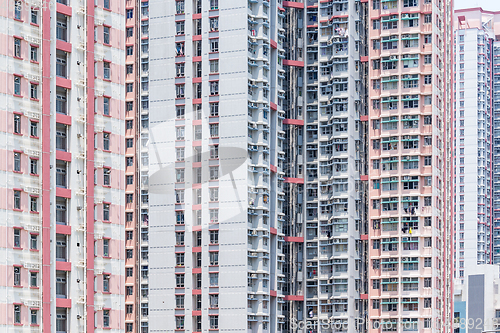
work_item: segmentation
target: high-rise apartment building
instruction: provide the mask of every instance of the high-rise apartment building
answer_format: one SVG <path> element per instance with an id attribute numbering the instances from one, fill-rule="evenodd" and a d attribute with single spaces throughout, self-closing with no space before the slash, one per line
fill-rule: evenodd
<path id="1" fill-rule="evenodd" d="M 282 94 L 282 81 L 278 81 L 278 71 L 282 72 L 283 58 L 272 39 L 281 27 L 284 18 L 275 3 L 238 1 L 151 1 L 150 100 L 149 227 L 149 329 L 157 331 L 180 330 L 199 332 L 203 330 L 239 331 L 251 329 L 258 331 L 275 331 L 285 320 L 283 309 L 283 212 L 283 184 L 282 169 L 278 165 L 278 156 L 282 154 L 283 127 Z"/>
<path id="2" fill-rule="evenodd" d="M 353 319 L 366 317 L 367 297 L 366 243 L 367 239 L 366 180 L 367 89 L 366 85 L 367 36 L 364 21 L 368 13 L 366 3 L 347 1 L 342 2 L 241 0 L 151 1 L 151 50 L 149 135 L 140 136 L 149 140 L 149 218 L 149 329 L 157 331 L 180 330 L 199 332 L 206 330 L 262 332 L 304 332 L 306 323 L 312 332 L 320 332 L 319 325 L 326 320 L 354 327 Z M 336 328 L 332 325 L 321 332 L 333 332 Z M 364 331 L 361 324 L 355 331 Z"/>
<path id="3" fill-rule="evenodd" d="M 126 55 L 125 112 L 126 132 L 125 136 L 126 150 L 125 162 L 126 196 L 131 199 L 126 208 L 125 217 L 126 239 L 125 250 L 127 254 L 125 266 L 125 275 L 127 292 L 125 302 L 125 319 L 127 332 L 148 332 L 148 222 L 148 201 L 149 197 L 148 186 L 148 150 L 149 135 L 148 131 L 149 121 L 148 117 L 149 103 L 148 97 L 149 85 L 149 1 L 127 0 L 126 5 L 125 19 L 126 41 Z"/>
<path id="4" fill-rule="evenodd" d="M 500 83 L 500 70 L 496 68 L 499 63 L 500 43 L 496 41 L 496 34 L 499 34 L 500 13 L 484 11 L 480 8 L 459 10 L 455 11 L 455 79 L 455 175 L 455 200 L 456 204 L 455 223 L 455 277 L 458 283 L 463 283 L 466 275 L 474 273 L 477 264 L 500 264 L 500 233 L 496 228 L 500 227 L 500 214 L 496 211 L 500 210 L 500 189 L 497 184 L 500 174 L 500 131 L 496 129 L 500 124 Z"/>
<path id="5" fill-rule="evenodd" d="M 107 0 L 92 1 L 60 0 L 54 3 L 16 1 L 5 3 L 2 10 L 3 56 L 1 63 L 3 82 L 1 90 L 2 118 L 1 135 L 2 149 L 2 232 L 3 238 L 1 255 L 3 280 L 1 278 L 2 331 L 91 332 L 108 329 L 118 332 L 123 331 L 124 251 L 124 150 L 124 37 L 123 26 L 124 4 Z"/>
<path id="6" fill-rule="evenodd" d="M 351 332 L 364 331 L 366 318 L 367 280 L 367 201 L 366 182 L 368 178 L 366 165 L 367 155 L 366 101 L 367 97 L 367 33 L 365 24 L 368 11 L 367 3 L 347 1 L 309 1 L 299 2 L 283 1 L 286 17 L 284 28 L 285 97 L 284 101 L 285 119 L 285 159 L 284 163 L 286 204 L 284 229 L 285 241 L 300 238 L 300 242 L 285 242 L 287 268 L 285 275 L 289 296 L 285 296 L 288 322 L 287 332 L 295 332 L 294 325 L 313 332 L 334 332 L 340 328 Z"/>
<path id="7" fill-rule="evenodd" d="M 452 238 L 451 181 L 452 93 L 452 10 L 450 1 L 416 0 L 370 1 L 369 16 L 370 54 L 370 99 L 369 103 L 370 129 L 369 165 L 370 185 L 369 305 L 370 332 L 412 330 L 422 332 L 438 332 L 451 330 L 452 288 Z"/>

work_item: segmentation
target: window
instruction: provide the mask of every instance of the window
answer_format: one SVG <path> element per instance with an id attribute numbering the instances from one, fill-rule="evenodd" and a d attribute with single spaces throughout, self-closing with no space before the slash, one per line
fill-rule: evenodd
<path id="1" fill-rule="evenodd" d="M 109 292 L 109 288 L 110 276 L 109 274 L 103 274 L 103 291 L 105 292 Z"/>
<path id="2" fill-rule="evenodd" d="M 218 261 L 219 256 L 219 252 L 210 252 L 209 255 L 209 264 L 212 266 L 217 266 L 219 262 Z"/>
<path id="3" fill-rule="evenodd" d="M 17 134 L 20 134 L 21 132 L 21 116 L 17 114 L 14 114 L 14 125 L 13 132 Z"/>
<path id="4" fill-rule="evenodd" d="M 176 316 L 175 319 L 176 325 L 176 329 L 179 330 L 184 330 L 184 323 L 185 317 L 183 316 Z"/>
<path id="5" fill-rule="evenodd" d="M 20 210 L 21 208 L 21 192 L 17 190 L 15 190 L 14 193 L 14 209 L 16 209 Z"/>
<path id="6" fill-rule="evenodd" d="M 57 160 L 56 163 L 56 186 L 66 188 L 67 184 L 67 162 L 59 160 Z"/>
<path id="7" fill-rule="evenodd" d="M 67 149 L 67 126 L 63 124 L 57 123 L 56 126 L 56 149 L 59 150 L 66 151 Z"/>
<path id="8" fill-rule="evenodd" d="M 62 332 L 67 332 L 67 313 L 65 308 L 56 308 L 56 331 L 57 333 Z"/>
<path id="9" fill-rule="evenodd" d="M 184 0 L 179 0 L 181 1 L 176 1 L 176 14 L 184 14 L 185 6 Z"/>
<path id="10" fill-rule="evenodd" d="M 210 230 L 210 244 L 218 244 L 219 235 L 219 231 L 217 230 Z"/>
<path id="11" fill-rule="evenodd" d="M 414 7 L 418 6 L 418 0 L 403 0 L 403 7 Z"/>
<path id="12" fill-rule="evenodd" d="M 185 96 L 185 85 L 183 84 L 179 84 L 177 85 L 176 86 L 176 98 L 184 98 Z"/>
<path id="13" fill-rule="evenodd" d="M 33 137 L 38 137 L 38 122 L 34 121 L 31 121 L 30 124 L 30 135 Z"/>
<path id="14" fill-rule="evenodd" d="M 67 16 L 59 13 L 57 13 L 56 32 L 56 37 L 58 40 L 67 41 L 68 39 L 68 34 L 67 30 L 68 20 Z"/>
<path id="15" fill-rule="evenodd" d="M 110 310 L 103 310 L 103 326 L 105 327 L 109 327 L 110 323 Z"/>
<path id="16" fill-rule="evenodd" d="M 210 180 L 217 180 L 219 177 L 219 166 L 211 166 L 209 167 L 210 173 Z"/>
<path id="17" fill-rule="evenodd" d="M 134 160 L 134 158 L 132 157 L 126 157 L 126 166 L 133 166 Z"/>
<path id="18" fill-rule="evenodd" d="M 111 169 L 109 168 L 103 168 L 103 185 L 108 186 L 110 185 L 110 181 Z"/>
<path id="19" fill-rule="evenodd" d="M 210 60 L 210 72 L 211 74 L 218 73 L 219 71 L 219 60 Z"/>
<path id="20" fill-rule="evenodd" d="M 211 39 L 210 42 L 210 52 L 218 52 L 219 50 L 219 39 Z"/>
<path id="21" fill-rule="evenodd" d="M 20 94 L 21 96 L 21 78 L 18 76 L 14 76 L 14 94 L 19 96 Z M 14 133 L 18 133 L 20 132 L 16 132 Z"/>
<path id="22" fill-rule="evenodd" d="M 110 256 L 109 247 L 110 239 L 106 238 L 104 238 L 103 241 L 103 255 L 104 257 L 108 257 Z"/>
<path id="23" fill-rule="evenodd" d="M 184 274 L 176 274 L 176 288 L 184 288 Z"/>
<path id="24" fill-rule="evenodd" d="M 217 10 L 218 8 L 218 1 L 220 0 L 210 0 L 210 10 Z"/>
<path id="25" fill-rule="evenodd" d="M 103 26 L 103 43 L 109 45 L 110 43 L 110 27 Z"/>
<path id="26" fill-rule="evenodd" d="M 38 197 L 30 197 L 30 211 L 33 212 L 38 212 Z"/>
<path id="27" fill-rule="evenodd" d="M 424 36 L 424 44 L 430 44 L 432 41 L 432 36 L 431 34 L 422 35 Z"/>
<path id="28" fill-rule="evenodd" d="M 110 150 L 110 133 L 103 133 L 103 150 L 108 151 Z"/>
<path id="29" fill-rule="evenodd" d="M 57 49 L 56 54 L 56 75 L 60 77 L 67 78 L 67 53 L 63 51 Z"/>
<path id="30" fill-rule="evenodd" d="M 217 102 L 215 103 L 210 103 L 210 116 L 214 117 L 219 116 L 219 103 Z"/>
<path id="31" fill-rule="evenodd" d="M 60 197 L 56 197 L 56 222 L 57 224 L 66 225 L 67 223 L 67 216 L 66 205 L 67 199 L 65 198 Z"/>
<path id="32" fill-rule="evenodd" d="M 108 97 L 103 97 L 103 114 L 105 115 L 109 115 L 110 113 L 110 98 Z"/>
<path id="33" fill-rule="evenodd" d="M 129 296 L 133 295 L 133 286 L 128 286 L 124 287 L 126 288 L 126 295 Z"/>
<path id="34" fill-rule="evenodd" d="M 56 297 L 59 298 L 66 298 L 67 296 L 67 280 L 66 282 L 67 275 L 65 271 L 56 271 Z"/>
<path id="35" fill-rule="evenodd" d="M 56 235 L 56 261 L 67 261 L 67 250 L 66 235 L 65 235 L 60 234 Z"/>
<path id="36" fill-rule="evenodd" d="M 33 99 L 37 100 L 38 98 L 38 84 L 30 84 L 30 98 Z"/>
<path id="37" fill-rule="evenodd" d="M 214 32 L 219 30 L 218 27 L 219 22 L 219 18 L 218 17 L 214 17 L 209 19 L 210 21 L 210 32 Z"/>
<path id="38" fill-rule="evenodd" d="M 176 161 L 184 161 L 185 149 L 186 148 L 176 148 Z"/>
<path id="39" fill-rule="evenodd" d="M 14 229 L 14 247 L 16 248 L 20 248 L 21 246 L 21 234 L 20 236 L 21 230 L 19 229 Z"/>
<path id="40" fill-rule="evenodd" d="M 185 22 L 183 21 L 179 21 L 177 22 L 176 23 L 176 34 L 178 35 L 182 35 L 184 34 L 184 30 Z"/>
<path id="41" fill-rule="evenodd" d="M 432 75 L 424 75 L 424 84 L 427 85 L 432 83 Z"/>
<path id="42" fill-rule="evenodd" d="M 210 214 L 210 223 L 218 223 L 219 212 L 218 209 L 211 209 L 209 210 Z"/>
<path id="43" fill-rule="evenodd" d="M 21 153 L 14 152 L 14 171 L 17 172 L 21 172 Z"/>
<path id="44" fill-rule="evenodd" d="M 110 62 L 105 62 L 107 61 L 103 62 L 103 66 L 104 70 L 103 75 L 104 79 L 110 79 Z"/>
<path id="45" fill-rule="evenodd" d="M 16 305 L 18 304 L 14 305 L 14 323 L 19 324 L 21 323 L 21 305 Z"/>
<path id="46" fill-rule="evenodd" d="M 103 203 L 103 220 L 105 221 L 109 221 L 110 215 L 110 204 L 105 203 L 104 205 Z"/>
<path id="47" fill-rule="evenodd" d="M 38 285 L 38 273 L 36 272 L 30 272 L 30 287 L 37 287 Z"/>
<path id="48" fill-rule="evenodd" d="M 38 325 L 38 310 L 30 310 L 30 321 L 31 325 Z"/>
<path id="49" fill-rule="evenodd" d="M 219 93 L 219 82 L 217 81 L 211 81 L 213 82 L 209 82 L 210 86 L 210 94 L 211 96 L 218 95 Z"/>
<path id="50" fill-rule="evenodd" d="M 213 316 L 209 316 L 210 320 L 210 329 L 218 329 L 218 316 L 216 315 L 211 315 Z"/>
<path id="51" fill-rule="evenodd" d="M 209 124 L 210 133 L 210 137 L 214 138 L 215 137 L 219 137 L 219 124 Z"/>
<path id="52" fill-rule="evenodd" d="M 56 87 L 56 112 L 58 113 L 67 114 L 67 90 L 64 88 L 60 87 Z"/>
<path id="53" fill-rule="evenodd" d="M 38 250 L 38 235 L 36 234 L 30 234 L 30 249 L 34 250 Z"/>
<path id="54" fill-rule="evenodd" d="M 20 1 L 16 1 L 14 8 L 14 18 L 17 20 L 21 20 L 21 12 L 23 7 L 23 3 Z"/>
<path id="55" fill-rule="evenodd" d="M 14 38 L 14 56 L 20 58 L 21 58 L 21 39 L 17 38 Z"/>
<path id="56" fill-rule="evenodd" d="M 432 267 L 432 258 L 428 257 L 429 258 L 424 258 L 424 267 Z"/>
<path id="57" fill-rule="evenodd" d="M 185 254 L 183 253 L 177 253 L 175 254 L 176 258 L 176 266 L 184 266 L 184 264 Z"/>
<path id="58" fill-rule="evenodd" d="M 38 62 L 38 47 L 34 46 L 30 46 L 30 60 L 34 62 Z"/>
<path id="59" fill-rule="evenodd" d="M 380 20 L 378 19 L 374 19 L 373 18 L 372 23 L 373 30 L 377 30 L 380 29 Z"/>
<path id="60" fill-rule="evenodd" d="M 179 77 L 184 77 L 185 75 L 185 63 L 178 63 L 174 66 L 176 66 L 176 76 Z"/>

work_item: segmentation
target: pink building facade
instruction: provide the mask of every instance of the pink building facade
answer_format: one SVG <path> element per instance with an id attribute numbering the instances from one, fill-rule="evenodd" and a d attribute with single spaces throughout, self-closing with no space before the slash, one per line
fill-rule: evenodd
<path id="1" fill-rule="evenodd" d="M 398 1 L 370 1 L 369 26 L 370 105 L 369 110 L 370 163 L 369 168 L 370 187 L 369 284 L 369 315 L 371 332 L 400 331 L 439 332 L 451 330 L 451 266 L 449 246 L 451 233 L 449 190 L 448 158 L 451 132 L 447 127 L 451 118 L 451 99 L 448 73 L 450 72 L 452 39 L 450 22 L 451 3 L 431 0 L 402 0 Z"/>
<path id="2" fill-rule="evenodd" d="M 124 289 L 124 209 L 125 205 L 124 160 L 125 109 L 123 88 L 124 82 L 124 28 L 120 22 L 125 14 L 124 4 L 102 0 L 96 2 L 60 0 L 46 5 L 23 2 L 9 3 L 2 7 L 0 13 L 5 19 L 1 34 L 4 47 L 2 66 L 1 102 L 2 171 L 1 206 L 3 239 L 0 243 L 2 261 L 1 324 L 4 330 L 31 327 L 31 331 L 60 332 L 93 332 L 104 328 L 118 332 L 125 330 L 123 297 Z"/>

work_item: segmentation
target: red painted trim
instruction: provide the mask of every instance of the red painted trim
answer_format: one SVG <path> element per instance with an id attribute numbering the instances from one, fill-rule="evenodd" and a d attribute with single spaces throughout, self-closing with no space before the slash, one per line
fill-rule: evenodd
<path id="1" fill-rule="evenodd" d="M 72 49 L 72 45 L 71 43 L 59 40 L 56 40 L 56 48 L 63 51 L 70 53 L 71 53 Z"/>
<path id="2" fill-rule="evenodd" d="M 275 290 L 270 290 L 270 296 L 272 297 L 276 297 L 277 295 L 277 291 Z"/>
<path id="3" fill-rule="evenodd" d="M 274 235 L 277 235 L 277 229 L 276 228 L 270 227 L 270 233 Z"/>
<path id="4" fill-rule="evenodd" d="M 202 39 L 202 35 L 194 35 L 192 38 L 193 41 L 201 41 Z"/>
<path id="5" fill-rule="evenodd" d="M 360 239 L 363 240 L 368 240 L 368 235 L 366 234 L 362 235 L 360 235 Z"/>
<path id="6" fill-rule="evenodd" d="M 202 293 L 201 289 L 193 289 L 192 291 L 192 295 L 201 295 Z"/>
<path id="7" fill-rule="evenodd" d="M 192 62 L 198 62 L 202 61 L 202 57 L 200 56 L 194 56 L 196 57 L 192 57 Z"/>
<path id="8" fill-rule="evenodd" d="M 360 294 L 360 299 L 366 299 L 367 301 L 368 297 L 368 294 Z"/>
<path id="9" fill-rule="evenodd" d="M 276 173 L 277 171 L 277 167 L 271 164 L 270 167 L 271 172 Z"/>
<path id="10" fill-rule="evenodd" d="M 296 178 L 288 177 L 284 177 L 284 182 L 287 183 L 304 184 L 304 179 L 302 178 Z"/>
<path id="11" fill-rule="evenodd" d="M 57 298 L 56 299 L 56 307 L 69 308 L 71 308 L 71 299 Z"/>
<path id="12" fill-rule="evenodd" d="M 368 56 L 361 56 L 360 59 L 361 62 L 367 62 L 368 60 Z"/>
<path id="13" fill-rule="evenodd" d="M 270 44 L 273 49 L 277 49 L 277 42 L 272 39 L 270 40 Z"/>
<path id="14" fill-rule="evenodd" d="M 200 226 L 193 226 L 192 229 L 194 231 L 201 231 L 202 229 L 202 227 Z"/>
<path id="15" fill-rule="evenodd" d="M 67 271 L 71 271 L 71 262 L 56 261 L 56 270 Z"/>
<path id="16" fill-rule="evenodd" d="M 192 82 L 195 83 L 200 83 L 202 82 L 202 78 L 200 77 L 196 77 L 192 79 Z"/>
<path id="17" fill-rule="evenodd" d="M 72 155 L 71 153 L 66 151 L 56 150 L 56 159 L 58 160 L 62 160 L 70 162 L 72 159 Z"/>
<path id="18" fill-rule="evenodd" d="M 87 174 L 90 175 L 94 173 L 94 115 L 95 111 L 93 102 L 87 103 L 87 144 Z M 87 212 L 87 272 L 87 281 L 93 281 L 94 277 L 94 214 L 93 209 L 88 209 Z M 94 3 L 88 0 L 87 5 L 87 63 L 91 65 L 94 61 Z M 93 283 L 87 283 L 87 313 L 91 314 L 94 313 L 94 287 Z M 93 177 L 87 177 L 87 202 L 94 203 L 94 181 Z M 94 101 L 94 80 L 90 79 L 87 83 L 87 101 Z M 87 333 L 94 333 L 95 324 L 93 315 L 87 315 Z M 87 78 L 95 78 L 94 66 L 87 66 Z"/>
<path id="19" fill-rule="evenodd" d="M 71 80 L 69 79 L 64 78 L 60 77 L 56 77 L 56 85 L 59 86 L 63 87 L 67 89 L 71 89 Z"/>
<path id="20" fill-rule="evenodd" d="M 364 115 L 360 116 L 360 121 L 368 121 L 369 118 L 368 115 Z"/>
<path id="21" fill-rule="evenodd" d="M 285 301 L 302 301 L 304 300 L 304 296 L 302 295 L 285 295 L 284 298 Z"/>
<path id="22" fill-rule="evenodd" d="M 304 62 L 302 61 L 292 60 L 284 59 L 283 61 L 283 65 L 286 66 L 304 67 Z"/>
<path id="23" fill-rule="evenodd" d="M 367 175 L 361 175 L 360 178 L 360 180 L 364 181 L 368 181 L 369 176 Z"/>
<path id="24" fill-rule="evenodd" d="M 67 198 L 71 198 L 71 189 L 67 188 L 64 188 L 56 187 L 56 196 L 64 197 Z"/>
<path id="25" fill-rule="evenodd" d="M 59 3 L 57 3 L 56 10 L 59 13 L 61 13 L 68 16 L 72 16 L 72 8 L 69 6 Z"/>
<path id="26" fill-rule="evenodd" d="M 202 248 L 200 247 L 193 247 L 192 250 L 193 253 L 202 252 Z"/>
<path id="27" fill-rule="evenodd" d="M 299 237 L 285 236 L 284 239 L 285 241 L 290 242 L 295 242 L 302 243 L 304 242 L 304 238 L 303 237 Z"/>
<path id="28" fill-rule="evenodd" d="M 200 268 L 193 268 L 192 271 L 193 274 L 202 273 L 202 269 Z"/>
<path id="29" fill-rule="evenodd" d="M 300 119 L 284 119 L 283 122 L 283 124 L 294 125 L 302 126 L 304 125 L 304 121 Z"/>

